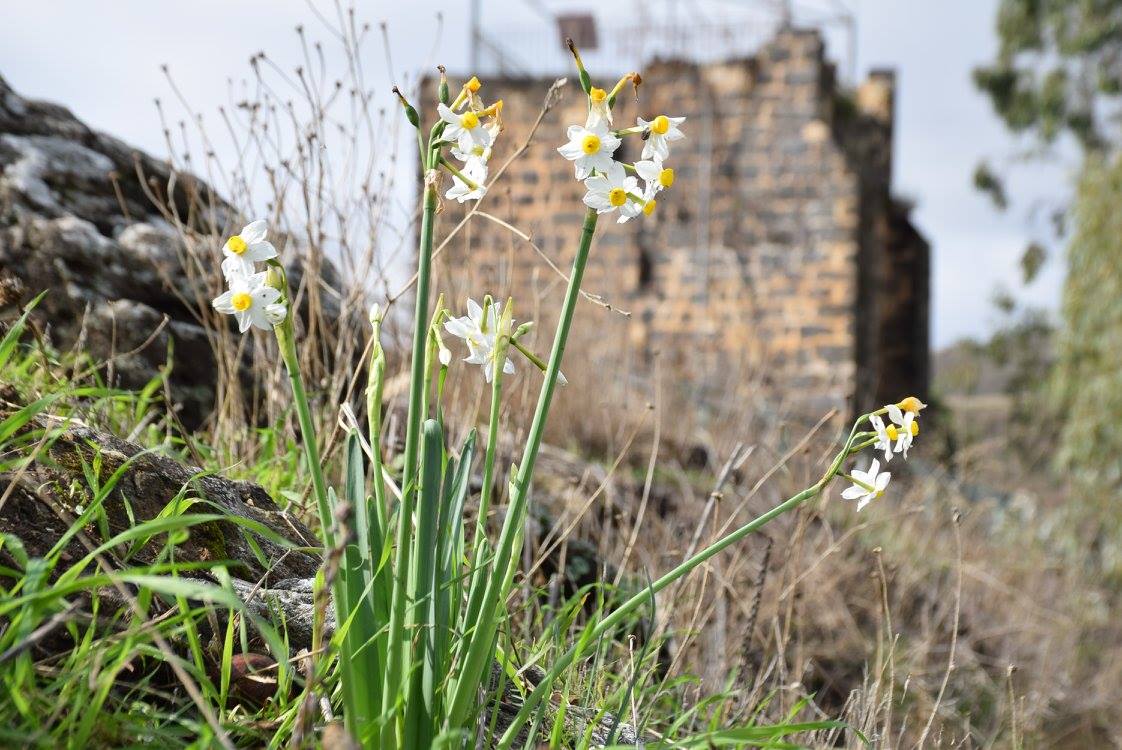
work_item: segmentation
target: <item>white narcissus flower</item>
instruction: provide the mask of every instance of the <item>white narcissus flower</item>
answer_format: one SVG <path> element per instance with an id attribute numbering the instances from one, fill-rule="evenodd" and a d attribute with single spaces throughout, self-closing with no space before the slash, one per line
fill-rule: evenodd
<path id="1" fill-rule="evenodd" d="M 645 191 L 640 199 L 631 199 L 624 206 L 620 207 L 620 216 L 617 220 L 617 223 L 622 224 L 641 215 L 648 216 L 652 215 L 657 205 L 657 201 L 653 198 L 653 194 L 649 191 Z"/>
<path id="2" fill-rule="evenodd" d="M 562 156 L 575 163 L 576 180 L 584 180 L 590 176 L 594 170 L 605 173 L 613 162 L 612 155 L 621 143 L 620 139 L 609 131 L 606 123 L 600 122 L 594 127 L 570 126 L 567 132 L 568 142 L 557 149 Z"/>
<path id="3" fill-rule="evenodd" d="M 470 109 L 460 114 L 455 113 L 446 104 L 438 104 L 438 111 L 441 118 L 446 124 L 442 139 L 456 143 L 461 151 L 466 152 L 470 151 L 477 145 L 485 148 L 491 145 L 493 137 L 491 130 L 484 126 L 478 114 Z"/>
<path id="4" fill-rule="evenodd" d="M 453 156 L 467 167 L 477 163 L 487 166 L 492 154 L 492 147 L 475 146 L 471 149 L 466 151 L 459 149 L 458 146 L 454 146 L 449 150 Z"/>
<path id="5" fill-rule="evenodd" d="M 235 275 L 250 276 L 255 272 L 255 263 L 267 260 L 278 256 L 275 247 L 265 239 L 267 232 L 265 219 L 259 219 L 243 227 L 240 233 L 229 238 L 223 248 L 224 260 L 222 264 L 223 275 L 229 283 Z"/>
<path id="6" fill-rule="evenodd" d="M 622 164 L 612 161 L 606 170 L 585 180 L 586 194 L 582 201 L 600 214 L 612 212 L 617 209 L 626 209 L 623 215 L 629 217 L 636 215 L 628 205 L 631 201 L 630 195 L 638 193 L 638 183 L 636 178 L 627 175 Z M 636 204 L 641 212 L 641 204 Z"/>
<path id="7" fill-rule="evenodd" d="M 286 313 L 285 304 L 276 303 L 280 296 L 279 290 L 265 283 L 267 274 L 263 272 L 247 276 L 235 275 L 229 280 L 230 288 L 212 301 L 212 306 L 221 313 L 234 315 L 237 320 L 240 332 L 244 333 L 253 325 L 266 331 L 284 321 Z"/>
<path id="8" fill-rule="evenodd" d="M 641 160 L 634 164 L 637 175 L 644 180 L 646 188 L 645 192 L 652 195 L 672 186 L 675 178 L 674 170 L 663 166 L 663 160 L 657 157 Z"/>
<path id="9" fill-rule="evenodd" d="M 612 124 L 612 117 L 611 110 L 608 103 L 609 99 L 609 94 L 604 89 L 592 87 L 589 93 L 589 110 L 585 126 L 587 130 L 593 128 L 603 123 L 609 126 Z"/>
<path id="10" fill-rule="evenodd" d="M 874 450 L 883 450 L 886 463 L 891 461 L 893 455 L 892 438 L 887 427 L 881 417 L 875 414 L 870 416 L 870 422 L 874 429 L 877 441 L 873 446 Z"/>
<path id="11" fill-rule="evenodd" d="M 678 126 L 685 122 L 686 117 L 669 117 L 665 115 L 660 115 L 648 122 L 641 117 L 637 118 L 637 125 L 649 133 L 644 145 L 641 156 L 642 159 L 650 159 L 656 157 L 661 160 L 666 160 L 669 155 L 669 143 L 685 138 Z"/>
<path id="12" fill-rule="evenodd" d="M 481 306 L 472 299 L 468 299 L 467 304 L 468 315 L 446 321 L 443 326 L 449 334 L 463 339 L 469 348 L 469 356 L 462 361 L 467 363 L 480 365 L 483 369 L 486 381 L 490 383 L 493 377 L 498 328 L 501 320 L 501 311 L 498 304 L 491 304 L 486 314 Z M 515 372 L 513 362 L 507 357 L 503 364 L 503 374 L 511 374 Z"/>
<path id="13" fill-rule="evenodd" d="M 857 511 L 861 510 L 871 501 L 879 497 L 883 494 L 889 483 L 891 475 L 889 472 L 880 473 L 880 464 L 877 459 L 873 459 L 868 471 L 853 469 L 852 474 L 853 484 L 842 492 L 842 498 L 849 500 L 857 500 Z"/>
<path id="14" fill-rule="evenodd" d="M 915 437 L 919 432 L 919 426 L 915 419 L 917 412 L 909 410 L 903 412 L 899 406 L 894 404 L 887 407 L 889 417 L 894 424 L 889 426 L 887 430 L 890 437 L 896 440 L 895 451 L 903 455 L 907 460 L 907 453 Z"/>
<path id="15" fill-rule="evenodd" d="M 461 171 L 468 179 L 475 183 L 477 187 L 472 187 L 458 176 L 453 174 L 453 185 L 446 193 L 445 198 L 454 199 L 461 203 L 470 200 L 478 200 L 484 196 L 486 192 L 485 182 L 488 175 L 488 169 L 486 163 L 479 161 L 473 161 L 466 164 Z"/>

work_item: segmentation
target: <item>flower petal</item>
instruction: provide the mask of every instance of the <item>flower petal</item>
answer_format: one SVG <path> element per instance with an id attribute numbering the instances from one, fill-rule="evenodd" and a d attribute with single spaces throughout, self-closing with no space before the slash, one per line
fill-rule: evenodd
<path id="1" fill-rule="evenodd" d="M 265 239 L 267 232 L 267 227 L 265 219 L 258 219 L 243 227 L 240 233 L 241 238 L 245 241 L 247 245 L 251 245 L 260 242 Z"/>
<path id="2" fill-rule="evenodd" d="M 454 318 L 449 320 L 444 323 L 445 330 L 454 336 L 465 339 L 471 335 L 473 328 L 469 318 Z"/>
<path id="3" fill-rule="evenodd" d="M 476 323 L 478 328 L 482 328 L 483 310 L 482 306 L 473 299 L 469 298 L 466 303 L 466 307 L 468 312 L 468 318 L 472 321 Z"/>
<path id="4" fill-rule="evenodd" d="M 249 311 L 238 311 L 234 313 L 238 322 L 239 332 L 244 333 L 252 326 L 252 319 Z"/>
<path id="5" fill-rule="evenodd" d="M 250 243 L 243 257 L 253 262 L 260 262 L 277 257 L 278 254 L 274 246 L 269 241 L 259 241 L 254 243 Z"/>
<path id="6" fill-rule="evenodd" d="M 452 125 L 459 126 L 460 124 L 460 118 L 446 105 L 442 103 L 437 105 L 438 114 L 442 120 Z"/>
<path id="7" fill-rule="evenodd" d="M 231 302 L 231 300 L 234 292 L 229 290 L 212 300 L 212 305 L 214 309 L 222 313 L 231 314 L 235 312 Z"/>
<path id="8" fill-rule="evenodd" d="M 273 287 L 264 285 L 256 288 L 251 292 L 253 299 L 254 307 L 259 305 L 262 307 L 276 302 L 280 296 L 280 291 Z"/>

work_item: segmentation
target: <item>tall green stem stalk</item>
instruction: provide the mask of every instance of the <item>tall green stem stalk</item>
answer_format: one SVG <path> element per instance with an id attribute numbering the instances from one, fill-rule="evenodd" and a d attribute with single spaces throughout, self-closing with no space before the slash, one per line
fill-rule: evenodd
<path id="1" fill-rule="evenodd" d="M 402 496 L 398 516 L 394 569 L 398 580 L 395 586 L 389 625 L 389 645 L 383 695 L 383 714 L 392 716 L 401 695 L 402 677 L 409 669 L 411 639 L 404 634 L 407 606 L 406 598 L 411 565 L 410 556 L 410 533 L 414 512 L 414 502 L 417 489 L 418 447 L 423 415 L 425 372 L 425 349 L 428 336 L 428 309 L 433 241 L 433 227 L 437 203 L 436 185 L 426 183 L 419 246 L 410 391 L 403 465 Z M 400 746 L 401 735 L 395 730 L 401 726 L 399 718 L 387 721 L 383 729 L 381 746 L 385 748 Z"/>
<path id="2" fill-rule="evenodd" d="M 321 535 L 326 549 L 330 549 L 334 544 L 332 528 L 333 524 L 332 511 L 328 499 L 326 483 L 323 476 L 321 459 L 314 425 L 300 369 L 292 319 L 294 311 L 290 310 L 283 323 L 275 328 L 281 356 L 285 364 L 293 395 L 306 458 L 312 476 L 313 490 L 315 496 L 321 527 Z"/>

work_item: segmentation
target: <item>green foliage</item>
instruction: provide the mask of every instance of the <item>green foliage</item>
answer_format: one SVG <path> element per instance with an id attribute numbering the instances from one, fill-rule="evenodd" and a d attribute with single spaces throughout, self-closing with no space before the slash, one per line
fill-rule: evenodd
<path id="1" fill-rule="evenodd" d="M 1119 66 L 1122 61 L 1122 3 L 1112 0 L 1001 0 L 995 25 L 1000 44 L 996 60 L 973 71 L 975 85 L 989 97 L 995 110 L 1013 132 L 1031 132 L 1048 144 L 1068 132 L 1087 150 L 1116 145 L 1120 134 L 1106 130 L 1119 103 L 1120 86 Z"/>
<path id="2" fill-rule="evenodd" d="M 265 744 L 272 734 L 253 725 L 257 715 L 280 722 L 297 711 L 295 676 L 287 661 L 288 647 L 280 633 L 248 611 L 231 588 L 223 559 L 198 562 L 177 559 L 176 548 L 185 538 L 222 519 L 286 546 L 287 542 L 255 521 L 206 511 L 207 501 L 188 498 L 186 488 L 152 519 L 110 530 L 103 507 L 134 458 L 109 471 L 97 450 L 78 469 L 85 481 L 68 488 L 83 500 L 76 507 L 55 509 L 64 529 L 51 548 L 32 556 L 18 536 L 0 535 L 0 743 L 8 747 L 211 746 L 236 733 L 245 744 Z M 50 448 L 62 428 L 40 428 L 29 419 L 48 405 L 55 414 L 77 413 L 132 430 L 152 421 L 150 389 L 129 393 L 87 384 L 95 376 L 81 362 L 58 362 L 54 353 L 19 342 L 20 325 L 14 325 L 0 345 L 6 365 L 5 384 L 36 408 L 16 410 L 0 432 L 1 475 L 6 481 Z M 248 709 L 230 699 L 233 656 L 244 649 L 248 623 L 277 658 L 276 697 L 261 707 Z M 135 552 L 143 546 L 153 562 L 138 563 Z M 84 373 L 80 382 L 68 379 L 75 373 Z M 0 492 L 13 490 L 5 480 Z"/>
<path id="3" fill-rule="evenodd" d="M 1059 338 L 1057 364 L 1054 381 L 1058 406 L 1067 417 L 1061 433 L 1059 463 L 1085 493 L 1114 497 L 1122 484 L 1122 422 L 1118 421 L 1122 408 L 1122 269 L 1122 159 L 1105 164 L 1088 161 L 1074 207 L 1074 234 L 1068 249 L 1068 274 L 1065 284 L 1062 311 L 1064 325 Z"/>
<path id="4" fill-rule="evenodd" d="M 1024 283 L 1028 284 L 1035 280 L 1041 268 L 1047 260 L 1047 251 L 1039 242 L 1031 242 L 1026 248 L 1021 259 L 1022 274 Z"/>
<path id="5" fill-rule="evenodd" d="M 1008 200 L 1001 180 L 992 170 L 988 164 L 983 162 L 976 167 L 973 176 L 973 184 L 976 189 L 988 195 L 996 208 L 1003 211 L 1008 205 Z"/>

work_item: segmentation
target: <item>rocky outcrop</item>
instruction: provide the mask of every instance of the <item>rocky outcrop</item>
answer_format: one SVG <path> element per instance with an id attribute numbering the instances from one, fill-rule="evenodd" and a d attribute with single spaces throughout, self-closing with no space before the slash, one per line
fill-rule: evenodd
<path id="1" fill-rule="evenodd" d="M 297 517 L 280 509 L 262 487 L 251 482 L 228 480 L 76 422 L 49 417 L 32 422 L 27 429 L 52 437 L 24 472 L 0 473 L 0 488 L 9 495 L 0 506 L 0 532 L 18 537 L 29 557 L 45 557 L 91 500 L 89 472 L 97 471 L 102 487 L 120 470 L 115 486 L 102 503 L 106 528 L 111 535 L 165 514 L 174 501 L 191 503 L 190 513 L 220 513 L 225 519 L 196 525 L 176 547 L 177 559 L 196 561 L 227 561 L 231 577 L 266 586 L 277 580 L 314 577 L 321 558 L 298 549 L 318 546 L 318 538 Z M 164 543 L 161 537 L 130 553 L 130 562 L 152 562 Z M 66 559 L 79 560 L 87 551 L 76 536 L 65 550 Z M 0 422 L 16 412 L 18 405 L 0 401 Z M 245 519 L 270 531 L 268 535 L 255 533 L 235 519 Z M 0 560 L 9 567 L 16 563 L 0 548 Z"/>
<path id="2" fill-rule="evenodd" d="M 175 361 L 191 365 L 175 368 L 172 391 L 186 423 L 197 422 L 208 409 L 213 397 L 211 377 L 213 357 L 206 333 L 194 312 L 199 302 L 180 271 L 181 230 L 205 225 L 224 232 L 237 218 L 225 203 L 213 197 L 206 185 L 186 175 L 172 174 L 167 165 L 108 135 L 92 130 L 62 106 L 22 98 L 0 77 L 0 313 L 23 304 L 43 290 L 49 291 L 39 308 L 37 319 L 55 345 L 65 348 L 79 341 L 96 360 L 112 358 L 112 373 L 120 386 L 137 387 L 149 381 L 167 361 L 169 340 L 174 338 Z"/>

